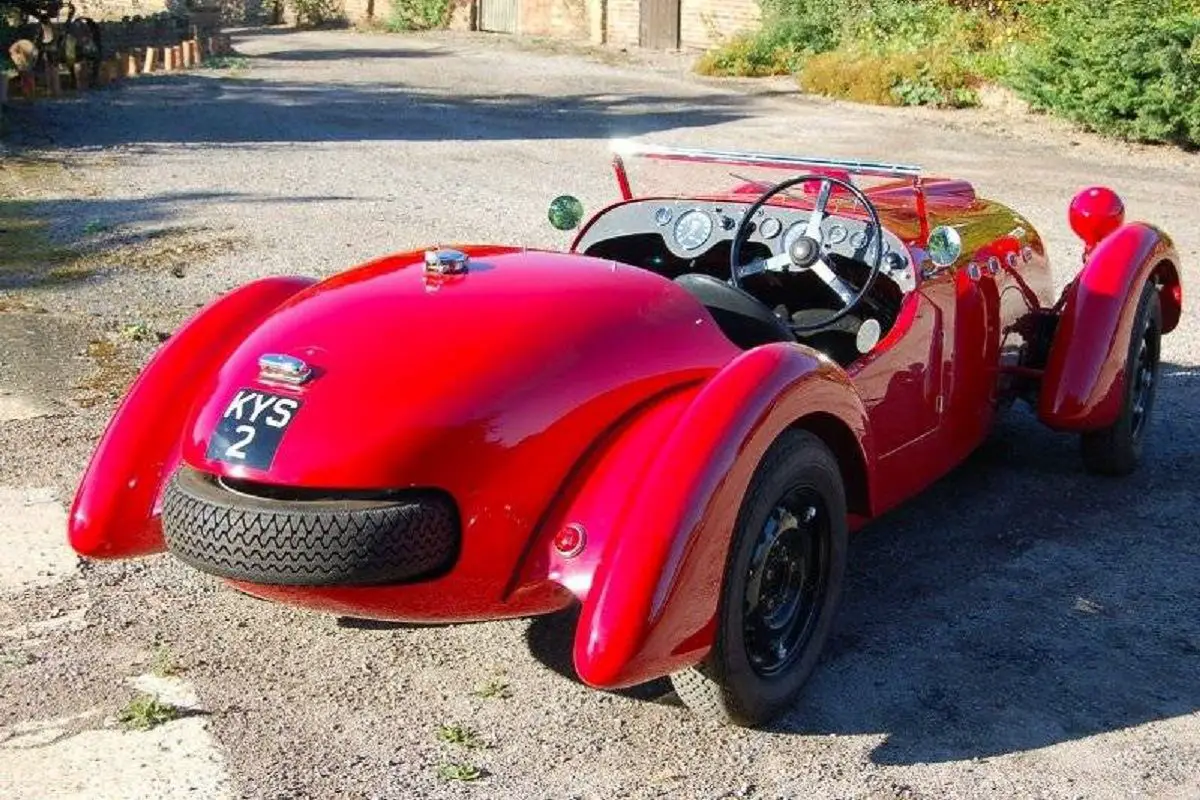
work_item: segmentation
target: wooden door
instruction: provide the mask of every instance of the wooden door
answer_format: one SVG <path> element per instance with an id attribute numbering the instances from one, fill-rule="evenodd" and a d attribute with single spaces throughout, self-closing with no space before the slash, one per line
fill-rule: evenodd
<path id="1" fill-rule="evenodd" d="M 483 31 L 513 33 L 517 33 L 518 0 L 479 0 L 479 29 Z"/>
<path id="2" fill-rule="evenodd" d="M 680 44 L 680 0 L 640 0 L 640 20 L 639 43 L 643 47 L 659 49 L 678 49 Z"/>

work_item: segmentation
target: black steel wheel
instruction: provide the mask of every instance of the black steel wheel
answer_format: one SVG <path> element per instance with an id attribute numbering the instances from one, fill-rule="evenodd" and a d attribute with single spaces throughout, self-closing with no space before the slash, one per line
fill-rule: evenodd
<path id="1" fill-rule="evenodd" d="M 845 493 L 837 460 L 819 438 L 805 431 L 788 431 L 781 435 L 761 461 L 741 507 L 728 559 L 718 614 L 716 640 L 706 662 L 671 676 L 678 696 L 697 714 L 724 722 L 749 726 L 761 725 L 790 708 L 816 664 L 836 611 L 845 568 L 847 534 Z"/>
<path id="2" fill-rule="evenodd" d="M 1118 476 L 1133 473 L 1141 459 L 1146 431 L 1151 417 L 1160 371 L 1162 320 L 1161 304 L 1157 287 L 1148 281 L 1143 287 L 1130 337 L 1124 374 L 1124 389 L 1121 409 L 1114 424 L 1104 429 L 1086 432 L 1081 437 L 1081 447 L 1084 464 L 1088 471 L 1098 474 Z"/>

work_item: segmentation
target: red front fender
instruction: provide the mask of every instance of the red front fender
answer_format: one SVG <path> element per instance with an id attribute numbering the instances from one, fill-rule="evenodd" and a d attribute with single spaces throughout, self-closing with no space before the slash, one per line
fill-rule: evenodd
<path id="1" fill-rule="evenodd" d="M 590 685 L 605 687 L 629 685 L 664 675 L 700 661 L 710 648 L 728 549 L 742 498 L 764 453 L 781 432 L 810 413 L 835 417 L 858 438 L 865 464 L 873 463 L 868 421 L 861 401 L 844 372 L 808 348 L 777 344 L 756 348 L 731 362 L 696 394 L 652 459 L 603 553 L 583 604 L 574 644 L 574 661 L 579 676 Z"/>
<path id="2" fill-rule="evenodd" d="M 1126 352 L 1143 283 L 1152 278 L 1160 283 L 1164 333 L 1173 329 L 1179 321 L 1182 301 L 1177 255 L 1169 238 L 1155 227 L 1142 223 L 1131 223 L 1110 234 L 1095 248 L 1076 280 L 1065 290 L 1061 313 L 1043 377 L 1038 410 L 1039 419 L 1052 428 L 1067 430 L 1099 429 L 1112 424 L 1118 416 L 1123 388 Z"/>
<path id="3" fill-rule="evenodd" d="M 67 524 L 70 544 L 81 555 L 96 558 L 119 558 L 151 554 L 165 549 L 157 505 L 164 481 L 179 464 L 184 423 L 193 404 L 195 387 L 204 385 L 243 338 L 289 297 L 316 282 L 312 278 L 270 277 L 247 284 L 206 306 L 164 344 L 145 367 L 114 414 L 81 481 Z"/>

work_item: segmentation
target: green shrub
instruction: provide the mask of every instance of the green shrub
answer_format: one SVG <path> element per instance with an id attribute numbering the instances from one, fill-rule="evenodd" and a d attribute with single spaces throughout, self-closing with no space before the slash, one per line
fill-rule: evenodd
<path id="1" fill-rule="evenodd" d="M 1114 0 L 1106 4 L 1080 0 L 1055 0 L 1030 11 L 1043 33 L 1020 57 L 1008 82 L 1035 106 L 1058 113 L 1092 130 L 1133 140 L 1171 143 L 1191 148 L 1200 147 L 1200 15 L 1193 0 Z"/>
<path id="2" fill-rule="evenodd" d="M 811 57 L 804 65 L 798 77 L 801 87 L 808 92 L 879 105 L 923 105 L 957 107 L 977 104 L 972 75 L 954 59 L 936 54 L 927 55 L 915 53 L 874 53 L 851 49 L 841 49 Z"/>
<path id="3" fill-rule="evenodd" d="M 342 6 L 339 0 L 288 0 L 296 14 L 298 25 L 304 27 L 321 27 L 346 24 L 346 17 Z"/>
<path id="4" fill-rule="evenodd" d="M 392 32 L 439 29 L 449 26 L 452 9 L 451 0 L 391 0 L 390 10 L 385 27 Z"/>
<path id="5" fill-rule="evenodd" d="M 720 48 L 709 51 L 702 55 L 695 67 L 695 71 L 703 75 L 757 77 L 792 74 L 805 53 L 796 49 L 795 43 L 774 35 L 775 30 L 764 30 L 758 32 L 736 36 Z"/>
<path id="6" fill-rule="evenodd" d="M 1006 36 L 1013 22 L 1006 18 L 992 18 L 981 12 L 956 9 L 942 0 L 762 0 L 763 24 L 759 31 L 739 36 L 701 57 L 695 68 L 703 74 L 754 76 L 795 73 L 808 57 L 842 48 L 855 53 L 907 53 L 935 49 L 951 52 L 958 61 L 966 63 L 966 55 L 984 52 Z"/>

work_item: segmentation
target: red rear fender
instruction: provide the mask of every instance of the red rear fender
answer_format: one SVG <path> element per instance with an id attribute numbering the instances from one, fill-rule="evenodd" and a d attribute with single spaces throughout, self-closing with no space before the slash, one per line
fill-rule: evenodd
<path id="1" fill-rule="evenodd" d="M 684 408 L 662 411 L 677 414 L 677 422 L 656 448 L 619 515 L 588 586 L 573 647 L 577 673 L 589 684 L 607 687 L 629 685 L 664 675 L 700 661 L 712 644 L 713 628 L 728 549 L 742 498 L 762 455 L 781 432 L 811 414 L 835 418 L 856 437 L 865 465 L 874 464 L 866 411 L 844 372 L 808 348 L 779 344 L 757 348 L 737 358 L 701 388 Z"/>
<path id="2" fill-rule="evenodd" d="M 1143 223 L 1130 223 L 1110 234 L 1095 247 L 1076 280 L 1067 287 L 1060 302 L 1061 314 L 1044 373 L 1039 402 L 1038 417 L 1050 427 L 1066 430 L 1086 430 L 1107 427 L 1117 419 L 1123 389 L 1126 352 L 1143 284 L 1151 279 L 1160 285 L 1164 333 L 1173 330 L 1180 319 L 1182 296 L 1177 255 L 1169 238 L 1158 229 Z"/>
<path id="3" fill-rule="evenodd" d="M 69 537 L 72 547 L 82 555 L 97 558 L 119 558 L 150 554 L 164 550 L 158 504 L 163 484 L 179 462 L 184 425 L 196 398 L 193 393 L 211 377 L 245 336 L 291 296 L 314 283 L 315 279 L 295 277 L 270 277 L 246 285 L 209 304 L 175 333 L 150 360 L 116 411 L 82 479 L 69 517 Z"/>

